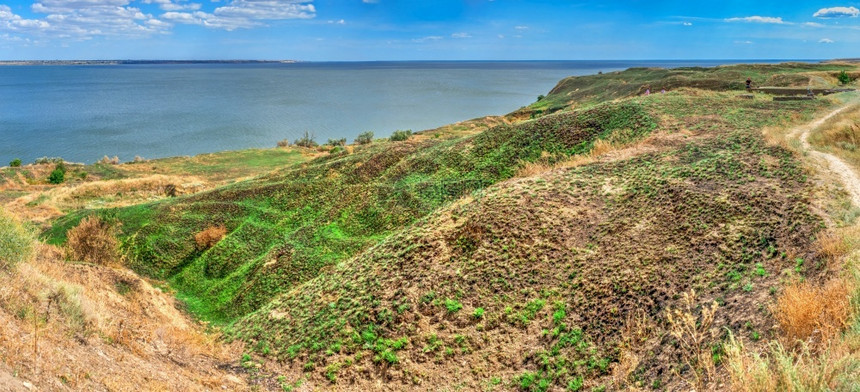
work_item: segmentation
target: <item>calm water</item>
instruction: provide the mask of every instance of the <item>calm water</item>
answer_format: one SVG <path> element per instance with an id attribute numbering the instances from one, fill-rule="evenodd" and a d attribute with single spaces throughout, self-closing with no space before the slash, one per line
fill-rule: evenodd
<path id="1" fill-rule="evenodd" d="M 261 64 L 70 66 L 0 66 L 0 167 L 16 157 L 28 162 L 42 156 L 59 156 L 74 162 L 94 162 L 106 154 L 130 161 L 135 155 L 152 158 L 256 147 L 272 147 L 280 139 L 294 140 L 308 130 L 320 141 L 344 136 L 350 141 L 360 132 L 372 129 L 377 137 L 385 137 L 397 129 L 423 130 L 479 116 L 505 114 L 534 101 L 539 94 L 546 94 L 562 77 L 625 69 L 634 66 L 710 66 L 733 62 L 719 61 L 407 62 Z"/>

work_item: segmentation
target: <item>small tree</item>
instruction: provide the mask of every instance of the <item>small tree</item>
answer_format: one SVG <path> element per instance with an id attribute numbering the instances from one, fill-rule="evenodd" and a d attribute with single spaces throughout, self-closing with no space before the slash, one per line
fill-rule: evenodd
<path id="1" fill-rule="evenodd" d="M 12 167 L 20 167 L 22 163 L 21 159 L 16 158 L 11 161 L 9 165 Z"/>
<path id="2" fill-rule="evenodd" d="M 66 169 L 64 164 L 65 163 L 61 162 L 56 165 L 55 169 L 51 172 L 48 178 L 48 182 L 52 184 L 60 184 L 64 182 L 65 172 L 66 174 Z"/>
<path id="3" fill-rule="evenodd" d="M 395 131 L 394 131 L 390 138 L 391 141 L 404 141 L 409 139 L 412 135 L 412 131 L 410 130 L 397 130 Z"/>
<path id="4" fill-rule="evenodd" d="M 314 141 L 315 136 L 305 131 L 304 136 L 298 139 L 293 143 L 297 146 L 311 148 L 319 146 L 315 140 Z"/>
<path id="5" fill-rule="evenodd" d="M 358 136 L 355 140 L 356 143 L 362 145 L 368 144 L 372 143 L 374 135 L 372 131 L 367 131 L 358 135 Z"/>
<path id="6" fill-rule="evenodd" d="M 838 74 L 837 78 L 842 85 L 849 84 L 852 80 L 852 78 L 846 73 L 847 72 L 843 70 Z"/>

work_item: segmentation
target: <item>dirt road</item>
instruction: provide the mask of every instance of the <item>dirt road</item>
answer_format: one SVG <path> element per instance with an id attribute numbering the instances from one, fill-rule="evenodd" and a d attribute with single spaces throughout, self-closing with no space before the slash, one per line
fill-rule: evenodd
<path id="1" fill-rule="evenodd" d="M 852 167 L 844 161 L 836 156 L 828 153 L 815 150 L 812 148 L 808 141 L 810 134 L 819 128 L 828 120 L 844 111 L 860 105 L 856 99 L 849 103 L 806 125 L 797 128 L 788 134 L 788 138 L 793 139 L 799 139 L 803 150 L 812 157 L 820 162 L 826 162 L 826 165 L 832 173 L 836 175 L 844 186 L 846 191 L 849 195 L 855 207 L 860 207 L 860 177 Z"/>

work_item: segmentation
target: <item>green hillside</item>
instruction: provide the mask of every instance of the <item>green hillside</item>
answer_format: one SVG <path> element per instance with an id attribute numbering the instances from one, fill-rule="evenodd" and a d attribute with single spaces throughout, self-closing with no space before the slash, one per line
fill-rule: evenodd
<path id="1" fill-rule="evenodd" d="M 139 273 L 166 281 L 196 317 L 222 325 L 229 337 L 249 343 L 245 366 L 273 361 L 292 377 L 276 379 L 286 390 L 307 381 L 319 388 L 366 390 L 383 382 L 392 389 L 451 390 L 568 390 L 678 387 L 707 376 L 709 369 L 702 360 L 690 361 L 690 352 L 704 352 L 716 367 L 722 363 L 729 334 L 749 337 L 762 346 L 778 335 L 767 306 L 790 280 L 822 280 L 828 273 L 825 258 L 814 244 L 825 222 L 811 206 L 815 187 L 797 155 L 785 147 L 766 142 L 761 130 L 795 127 L 842 104 L 843 94 L 809 101 L 775 102 L 761 93 L 748 100 L 737 97 L 747 75 L 761 84 L 792 86 L 828 83 L 845 65 L 782 64 L 665 70 L 644 69 L 564 79 L 546 98 L 508 118 L 537 117 L 479 132 L 426 132 L 403 142 L 383 141 L 336 150 L 309 161 L 281 166 L 267 174 L 204 192 L 123 208 L 78 211 L 57 220 L 45 235 L 51 243 L 64 243 L 66 231 L 92 213 L 117 224 L 127 265 Z M 718 306 L 697 347 L 688 347 L 671 333 L 678 326 L 665 315 L 671 309 L 686 309 L 695 329 L 705 323 L 711 302 Z M 223 225 L 227 234 L 210 248 L 195 241 L 195 234 Z M 670 91 L 642 97 L 641 86 Z M 696 295 L 687 309 L 684 296 L 692 290 Z"/>

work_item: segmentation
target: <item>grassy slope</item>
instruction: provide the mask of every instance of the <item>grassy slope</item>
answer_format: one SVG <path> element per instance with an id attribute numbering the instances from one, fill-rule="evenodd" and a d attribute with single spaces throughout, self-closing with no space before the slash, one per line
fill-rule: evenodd
<path id="1" fill-rule="evenodd" d="M 211 320 L 228 320 L 255 310 L 276 294 L 314 277 L 323 269 L 357 254 L 393 231 L 404 227 L 447 202 L 512 176 L 521 161 L 533 161 L 547 154 L 557 159 L 588 150 L 595 139 L 608 136 L 615 129 L 625 129 L 627 138 L 637 138 L 649 132 L 656 125 L 639 104 L 600 106 L 588 111 L 564 114 L 514 126 L 501 126 L 480 134 L 451 140 L 431 139 L 374 145 L 356 149 L 355 153 L 330 155 L 301 166 L 197 195 L 123 209 L 100 212 L 122 221 L 126 247 L 132 268 L 150 275 L 169 279 L 197 313 Z M 194 246 L 193 235 L 209 226 L 225 224 L 230 234 L 212 249 L 201 251 Z M 85 213 L 68 216 L 53 227 L 58 238 Z"/>
<path id="2" fill-rule="evenodd" d="M 228 322 L 253 311 L 236 325 L 237 335 L 254 342 L 259 353 L 276 355 L 323 376 L 369 380 L 377 370 L 408 383 L 430 382 L 434 385 L 521 383 L 564 385 L 582 378 L 596 386 L 622 359 L 623 342 L 613 333 L 629 326 L 630 309 L 641 307 L 656 330 L 666 332 L 658 313 L 676 302 L 677 290 L 696 286 L 707 299 L 719 298 L 730 309 L 721 316 L 723 325 L 766 334 L 767 316 L 754 311 L 753 301 L 762 301 L 782 273 L 814 274 L 818 267 L 808 245 L 819 223 L 806 209 L 804 177 L 793 158 L 783 150 L 765 146 L 756 132 L 762 127 L 798 124 L 829 101 L 775 103 L 682 89 L 665 94 L 612 103 L 447 140 L 429 138 L 357 148 L 353 154 L 333 155 L 205 193 L 140 206 L 95 212 L 121 221 L 130 265 L 140 272 L 168 279 L 199 317 Z M 616 163 L 601 163 L 522 180 L 509 180 L 524 161 L 556 162 L 572 154 L 587 152 L 597 138 L 636 139 L 650 132 L 658 121 L 660 134 L 673 136 L 657 152 Z M 627 85 L 662 82 L 672 77 L 671 71 L 636 70 L 575 79 L 597 88 L 580 94 L 566 78 L 540 106 L 561 96 L 589 106 L 598 101 L 635 94 Z M 785 65 L 710 70 L 685 69 L 687 80 L 718 80 L 721 84 L 702 83 L 700 87 L 720 90 L 734 86 L 738 75 L 758 72 L 784 84 L 808 83 L 813 76 L 796 74 L 830 68 Z M 685 372 L 664 333 L 656 334 L 638 381 L 670 380 L 669 369 Z M 193 234 L 213 224 L 226 224 L 230 234 L 215 247 L 204 252 L 194 248 Z M 59 220 L 50 235 L 56 241 L 88 211 Z M 457 356 L 479 365 L 458 370 Z M 487 313 L 480 320 L 471 314 L 480 307 Z M 477 200 L 451 203 L 469 194 Z M 451 378 L 437 378 L 447 370 Z"/>
<path id="3" fill-rule="evenodd" d="M 574 105 L 591 104 L 643 94 L 649 88 L 653 94 L 663 89 L 671 91 L 683 87 L 699 88 L 718 91 L 743 90 L 746 78 L 751 78 L 755 86 L 828 86 L 836 83 L 835 77 L 840 70 L 856 68 L 840 64 L 806 64 L 798 63 L 794 64 L 725 66 L 710 68 L 694 67 L 670 69 L 654 68 L 632 68 L 625 71 L 605 74 L 570 77 L 563 79 L 544 99 L 529 106 L 525 111 L 536 114 L 553 112 Z"/>
<path id="4" fill-rule="evenodd" d="M 771 323 L 758 307 L 785 276 L 814 276 L 822 271 L 817 255 L 808 249 L 821 222 L 808 208 L 806 176 L 788 151 L 765 145 L 757 131 L 761 126 L 808 119 L 811 110 L 824 104 L 780 106 L 771 102 L 733 101 L 730 95 L 688 96 L 672 94 L 638 101 L 656 115 L 672 116 L 664 131 L 688 130 L 691 140 L 675 139 L 664 150 L 630 159 L 544 173 L 536 177 L 506 181 L 436 213 L 365 252 L 285 294 L 238 324 L 239 337 L 255 342 L 257 351 L 299 364 L 334 379 L 364 380 L 363 369 L 376 368 L 387 378 L 410 385 L 459 386 L 472 389 L 495 383 L 541 389 L 540 385 L 562 387 L 583 381 L 590 386 L 609 382 L 610 367 L 620 362 L 631 317 L 640 316 L 653 332 L 633 350 L 641 359 L 640 371 L 615 386 L 667 383 L 673 371 L 684 372 L 661 315 L 667 307 L 677 306 L 679 293 L 692 288 L 704 299 L 723 303 L 717 324 L 741 334 L 772 334 Z"/>

